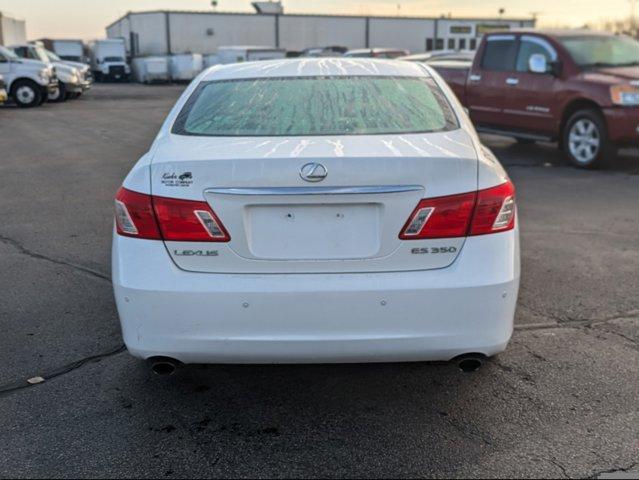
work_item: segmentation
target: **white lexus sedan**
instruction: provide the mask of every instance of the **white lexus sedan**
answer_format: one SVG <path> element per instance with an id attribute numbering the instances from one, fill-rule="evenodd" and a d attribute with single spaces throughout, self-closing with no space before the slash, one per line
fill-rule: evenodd
<path id="1" fill-rule="evenodd" d="M 155 373 L 172 373 L 178 365 L 193 363 L 304 363 L 455 360 L 467 371 L 478 367 L 482 359 L 504 351 L 511 336 L 519 282 L 519 240 L 514 187 L 498 160 L 483 146 L 462 107 L 440 77 L 426 65 L 389 60 L 304 58 L 215 66 L 195 79 L 172 109 L 150 149 L 132 169 L 116 196 L 112 264 L 113 284 L 125 342 L 131 355 L 149 360 Z"/>

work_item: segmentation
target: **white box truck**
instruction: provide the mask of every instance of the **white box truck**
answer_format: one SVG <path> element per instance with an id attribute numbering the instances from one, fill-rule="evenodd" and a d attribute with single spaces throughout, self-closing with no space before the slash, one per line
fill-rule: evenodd
<path id="1" fill-rule="evenodd" d="M 90 63 L 93 74 L 96 81 L 128 81 L 131 71 L 126 59 L 126 52 L 124 39 L 100 39 L 90 43 Z"/>
<path id="2" fill-rule="evenodd" d="M 84 51 L 84 44 L 82 40 L 72 39 L 49 39 L 45 38 L 39 40 L 47 50 L 54 52 L 60 59 L 73 62 L 86 63 L 86 59 Z"/>

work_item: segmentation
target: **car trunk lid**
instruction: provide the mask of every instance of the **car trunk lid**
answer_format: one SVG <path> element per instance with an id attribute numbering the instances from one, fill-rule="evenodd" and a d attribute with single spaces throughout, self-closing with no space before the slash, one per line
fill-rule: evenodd
<path id="1" fill-rule="evenodd" d="M 421 199 L 477 190 L 477 158 L 470 136 L 461 130 L 451 132 L 426 134 L 325 137 L 254 138 L 166 136 L 158 144 L 152 164 L 152 193 L 156 196 L 207 201 L 232 238 L 226 243 L 165 241 L 170 255 L 180 268 L 191 271 L 222 273 L 333 273 L 420 270 L 446 267 L 452 263 L 463 246 L 464 238 L 401 241 L 398 234 Z"/>

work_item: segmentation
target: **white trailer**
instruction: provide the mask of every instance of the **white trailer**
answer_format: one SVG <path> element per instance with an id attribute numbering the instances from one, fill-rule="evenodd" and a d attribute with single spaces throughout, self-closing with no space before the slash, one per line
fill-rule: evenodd
<path id="1" fill-rule="evenodd" d="M 0 11 L 0 45 L 6 45 L 26 43 L 27 39 L 26 34 L 26 24 L 24 20 L 15 19 L 5 15 Z"/>
<path id="2" fill-rule="evenodd" d="M 165 83 L 170 82 L 171 78 L 170 69 L 170 61 L 168 56 L 150 56 L 148 57 L 137 57 L 132 60 L 131 65 L 133 78 L 138 82 L 147 84 L 152 83 Z"/>
<path id="3" fill-rule="evenodd" d="M 90 64 L 96 81 L 108 80 L 123 81 L 128 80 L 130 73 L 130 68 L 126 60 L 126 53 L 124 39 L 103 39 L 94 41 L 90 45 Z"/>
<path id="4" fill-rule="evenodd" d="M 181 54 L 171 56 L 170 61 L 170 72 L 172 80 L 179 82 L 191 81 L 204 69 L 203 58 L 201 54 Z"/>
<path id="5" fill-rule="evenodd" d="M 52 51 L 63 60 L 75 62 L 86 63 L 86 59 L 84 51 L 84 44 L 82 40 L 76 39 L 51 39 L 45 38 L 40 40 L 46 49 Z"/>
<path id="6" fill-rule="evenodd" d="M 205 63 L 207 67 L 219 64 L 226 64 L 253 61 L 279 59 L 286 57 L 286 50 L 277 48 L 264 46 L 223 46 L 219 48 L 217 53 L 213 55 L 208 55 L 205 59 Z"/>

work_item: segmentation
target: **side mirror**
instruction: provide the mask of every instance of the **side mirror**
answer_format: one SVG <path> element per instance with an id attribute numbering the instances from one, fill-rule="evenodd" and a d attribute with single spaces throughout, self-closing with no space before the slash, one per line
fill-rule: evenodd
<path id="1" fill-rule="evenodd" d="M 529 59 L 529 71 L 533 73 L 542 74 L 548 73 L 548 63 L 546 57 L 542 54 L 537 53 L 531 55 Z"/>

